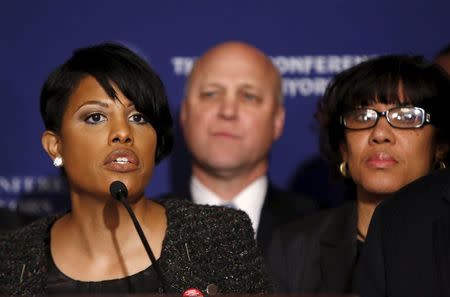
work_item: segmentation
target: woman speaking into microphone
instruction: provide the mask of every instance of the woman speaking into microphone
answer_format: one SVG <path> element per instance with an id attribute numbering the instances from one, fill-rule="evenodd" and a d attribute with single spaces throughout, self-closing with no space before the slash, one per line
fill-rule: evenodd
<path id="1" fill-rule="evenodd" d="M 210 293 L 260 293 L 272 290 L 255 243 L 250 221 L 243 212 L 227 208 L 195 205 L 179 200 L 153 201 L 145 198 L 144 191 L 152 176 L 154 166 L 168 154 L 172 147 L 172 121 L 163 84 L 157 75 L 142 58 L 122 45 L 109 43 L 76 50 L 71 58 L 53 71 L 43 86 L 40 99 L 41 113 L 46 129 L 42 137 L 42 144 L 55 166 L 60 167 L 67 179 L 71 202 L 71 210 L 64 214 L 43 219 L 3 237 L 0 244 L 0 292 L 9 295 L 75 294 L 82 293 L 182 293 L 189 289 L 199 294 Z M 141 240 L 125 206 L 111 196 L 110 187 L 114 195 L 129 207 L 142 227 L 142 236 L 148 239 L 148 247 Z"/>

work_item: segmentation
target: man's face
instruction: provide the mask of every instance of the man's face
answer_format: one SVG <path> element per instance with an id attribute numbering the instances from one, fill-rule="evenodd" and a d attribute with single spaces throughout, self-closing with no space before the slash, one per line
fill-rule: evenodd
<path id="1" fill-rule="evenodd" d="M 217 48 L 204 56 L 196 65 L 191 76 L 187 89 L 186 98 L 182 106 L 180 117 L 185 139 L 194 159 L 194 165 L 212 174 L 223 176 L 237 174 L 260 167 L 266 168 L 268 153 L 273 142 L 281 135 L 284 123 L 284 109 L 279 101 L 277 73 L 270 62 L 261 54 L 250 48 Z"/>

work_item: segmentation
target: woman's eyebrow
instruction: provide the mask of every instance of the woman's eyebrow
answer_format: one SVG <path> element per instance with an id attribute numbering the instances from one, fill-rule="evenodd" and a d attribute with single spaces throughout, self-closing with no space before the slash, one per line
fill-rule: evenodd
<path id="1" fill-rule="evenodd" d="M 108 103 L 102 100 L 92 100 L 85 102 L 77 108 L 77 111 L 83 107 L 87 105 L 97 105 L 102 107 L 107 108 L 109 107 Z"/>

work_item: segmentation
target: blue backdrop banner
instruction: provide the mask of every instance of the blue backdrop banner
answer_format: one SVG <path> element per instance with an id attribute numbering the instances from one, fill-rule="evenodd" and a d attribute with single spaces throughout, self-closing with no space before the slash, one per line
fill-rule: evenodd
<path id="1" fill-rule="evenodd" d="M 2 97 L 0 124 L 2 133 L 0 151 L 2 158 L 0 169 L 0 206 L 14 209 L 19 206 L 23 211 L 33 214 L 45 214 L 67 208 L 67 194 L 64 182 L 41 146 L 40 138 L 44 129 L 39 113 L 39 95 L 41 86 L 52 69 L 67 59 L 75 48 L 107 41 L 122 42 L 146 58 L 161 76 L 167 88 L 173 115 L 177 122 L 179 105 L 183 95 L 183 85 L 195 59 L 211 46 L 227 40 L 239 40 L 253 44 L 269 55 L 282 74 L 287 115 L 284 133 L 271 152 L 270 175 L 273 182 L 282 187 L 302 192 L 322 200 L 327 206 L 339 202 L 339 186 L 329 182 L 324 165 L 319 155 L 317 126 L 313 117 L 317 101 L 334 74 L 376 55 L 392 53 L 422 54 L 429 58 L 450 40 L 450 1 L 425 0 L 331 1 L 260 1 L 208 1 L 204 0 L 188 1 L 3 1 L 0 5 L 0 85 Z M 177 127 L 175 152 L 158 166 L 146 193 L 151 197 L 178 189 L 184 184 L 189 173 L 189 158 L 184 147 L 180 132 Z"/>

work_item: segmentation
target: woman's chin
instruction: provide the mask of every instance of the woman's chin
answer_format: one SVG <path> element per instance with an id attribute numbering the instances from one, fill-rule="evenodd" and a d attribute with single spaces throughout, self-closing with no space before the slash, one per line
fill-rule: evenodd
<path id="1" fill-rule="evenodd" d="M 370 197 L 370 196 L 374 197 L 378 196 L 383 197 L 388 196 L 393 194 L 402 188 L 407 183 L 402 183 L 396 182 L 392 180 L 375 180 L 377 181 L 372 181 L 361 185 L 362 191 L 363 189 L 362 193 L 367 193 L 368 195 L 366 196 Z"/>

